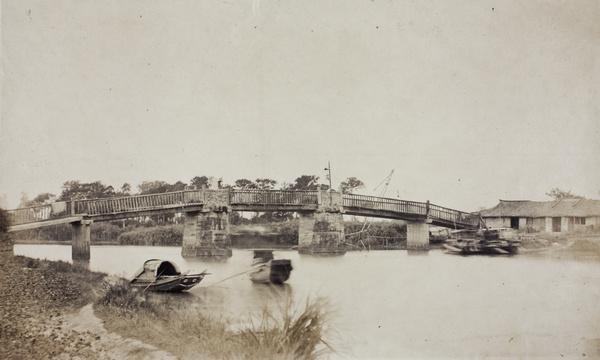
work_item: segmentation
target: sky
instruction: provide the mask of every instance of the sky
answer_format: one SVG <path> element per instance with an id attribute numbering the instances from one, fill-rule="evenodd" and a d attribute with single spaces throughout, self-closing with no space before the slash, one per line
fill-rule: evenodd
<path id="1" fill-rule="evenodd" d="M 330 162 L 334 189 L 348 177 L 357 177 L 367 185 L 360 193 L 431 203 L 468 212 L 495 206 L 499 199 L 552 200 L 545 194 L 555 187 L 590 198 L 600 199 L 600 3 L 596 1 L 419 1 L 373 0 L 233 1 L 81 0 L 31 1 L 3 0 L 2 5 L 2 79 L 0 141 L 0 195 L 5 207 L 16 208 L 23 192 L 31 199 L 44 191 L 59 195 L 64 181 L 100 182 L 118 189 L 127 182 L 135 192 L 142 181 L 188 182 L 195 176 L 214 176 L 231 185 L 238 179 L 268 178 L 287 183 L 302 175 L 317 175 L 325 184 L 326 166 Z M 378 185 L 394 170 L 393 178 L 384 194 Z"/>

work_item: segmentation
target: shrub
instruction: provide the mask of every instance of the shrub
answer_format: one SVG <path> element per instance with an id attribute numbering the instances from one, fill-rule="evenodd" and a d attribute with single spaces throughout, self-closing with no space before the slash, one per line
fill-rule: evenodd
<path id="1" fill-rule="evenodd" d="M 346 242 L 358 247 L 363 247 L 367 244 L 376 248 L 383 248 L 383 240 L 387 240 L 386 244 L 396 247 L 405 245 L 406 233 L 406 222 L 396 220 L 396 221 L 371 222 L 369 225 L 358 221 L 349 221 L 344 224 L 345 228 Z"/>
<path id="2" fill-rule="evenodd" d="M 90 238 L 92 243 L 97 242 L 117 242 L 119 236 L 123 231 L 118 225 L 112 222 L 99 222 L 93 224 L 90 229 Z"/>
<path id="3" fill-rule="evenodd" d="M 104 306 L 115 307 L 125 310 L 130 311 L 141 309 L 148 309 L 149 307 L 147 299 L 147 294 L 143 291 L 137 288 L 132 288 L 126 279 L 119 279 L 112 283 L 107 283 L 107 289 L 104 296 L 100 299 L 99 303 Z"/>
<path id="4" fill-rule="evenodd" d="M 7 233 L 10 226 L 11 225 L 8 211 L 4 210 L 5 209 L 0 208 L 0 234 L 2 234 Z"/>
<path id="5" fill-rule="evenodd" d="M 0 208 L 0 249 L 5 250 L 12 250 L 12 242 L 11 237 L 8 232 L 10 225 L 10 219 L 8 211 L 4 210 L 5 209 Z"/>
<path id="6" fill-rule="evenodd" d="M 150 228 L 137 228 L 131 231 L 121 233 L 118 237 L 118 243 L 121 245 L 132 245 L 155 246 L 181 246 L 183 239 L 183 225 L 168 225 L 166 226 L 162 226 Z"/>
<path id="7" fill-rule="evenodd" d="M 278 244 L 293 245 L 297 245 L 298 241 L 298 233 L 299 221 L 295 219 L 289 221 L 271 224 L 276 228 L 274 232 L 278 233 Z"/>

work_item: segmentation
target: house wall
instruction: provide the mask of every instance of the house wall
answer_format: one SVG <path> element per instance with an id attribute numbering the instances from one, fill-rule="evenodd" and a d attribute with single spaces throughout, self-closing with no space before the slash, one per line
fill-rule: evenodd
<path id="1" fill-rule="evenodd" d="M 595 227 L 600 226 L 600 216 L 595 216 L 591 217 L 586 217 L 586 227 L 591 225 L 591 226 Z"/>
<path id="2" fill-rule="evenodd" d="M 519 230 L 524 230 L 531 227 L 534 231 L 553 233 L 552 217 L 529 218 L 523 217 L 519 217 Z M 587 229 L 600 227 L 600 216 L 592 216 L 590 217 L 586 217 L 585 225 L 581 225 L 575 224 L 574 217 L 561 217 L 561 225 L 560 232 L 564 232 L 582 229 Z M 487 226 L 493 228 L 510 227 L 511 223 L 511 217 L 484 217 L 484 221 Z"/>
<path id="3" fill-rule="evenodd" d="M 521 217 L 519 218 L 518 229 L 522 230 L 526 229 L 529 224 L 528 223 L 528 219 L 530 219 L 531 218 Z"/>
<path id="4" fill-rule="evenodd" d="M 535 231 L 539 231 L 541 232 L 546 231 L 547 233 L 546 226 L 546 218 L 542 218 L 544 217 L 540 218 L 533 218 L 532 227 Z M 550 224 L 551 226 L 551 221 Z"/>
<path id="5" fill-rule="evenodd" d="M 571 217 L 562 217 L 561 222 L 561 232 L 565 232 L 568 231 L 573 230 L 573 218 Z"/>
<path id="6" fill-rule="evenodd" d="M 530 228 L 534 229 L 536 231 L 545 231 L 546 223 L 545 218 L 535 218 L 519 217 L 519 229 L 524 230 Z M 511 222 L 511 217 L 491 217 L 487 218 L 483 218 L 487 226 L 493 228 L 499 228 L 501 227 L 510 228 Z M 551 220 L 550 222 L 550 231 L 551 229 Z"/>
<path id="7" fill-rule="evenodd" d="M 552 217 L 545 217 L 545 230 L 543 230 L 547 233 L 551 233 L 552 231 Z"/>
<path id="8" fill-rule="evenodd" d="M 581 224 L 577 222 L 579 221 L 574 221 L 573 229 L 576 230 L 584 230 L 597 228 L 600 224 L 600 217 L 598 216 L 588 216 L 590 217 L 585 217 L 585 224 Z"/>
<path id="9" fill-rule="evenodd" d="M 489 227 L 495 228 L 502 227 L 506 227 L 505 223 L 508 218 L 508 226 L 510 226 L 510 218 L 494 217 L 490 217 L 488 218 L 484 218 L 484 220 L 485 224 Z"/>

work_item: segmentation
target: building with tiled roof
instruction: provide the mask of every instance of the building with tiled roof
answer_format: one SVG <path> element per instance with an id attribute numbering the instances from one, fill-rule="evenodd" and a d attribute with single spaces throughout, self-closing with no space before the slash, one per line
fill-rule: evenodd
<path id="1" fill-rule="evenodd" d="M 481 216 L 488 227 L 507 227 L 524 230 L 528 229 L 536 231 L 551 232 L 562 232 L 588 228 L 592 228 L 600 226 L 600 200 L 592 200 L 581 198 L 575 199 L 563 199 L 555 201 L 540 202 L 525 200 L 500 200 L 500 203 L 493 208 L 481 211 Z"/>

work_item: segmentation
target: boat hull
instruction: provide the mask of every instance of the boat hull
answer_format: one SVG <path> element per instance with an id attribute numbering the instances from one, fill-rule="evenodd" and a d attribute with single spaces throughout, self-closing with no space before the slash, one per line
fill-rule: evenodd
<path id="1" fill-rule="evenodd" d="M 481 242 L 477 240 L 473 240 L 471 241 L 461 241 L 448 244 L 444 244 L 444 247 L 450 251 L 451 253 L 467 255 L 483 254 L 492 255 L 512 255 L 518 253 L 519 246 L 517 245 L 506 242 Z"/>
<path id="2" fill-rule="evenodd" d="M 249 275 L 251 280 L 256 283 L 265 283 L 282 284 L 289 279 L 292 269 L 291 260 L 271 260 L 265 263 L 262 263 L 256 266 L 256 270 L 252 271 Z"/>
<path id="3" fill-rule="evenodd" d="M 159 276 L 155 281 L 147 282 L 149 281 L 137 281 L 134 279 L 130 284 L 134 287 L 141 288 L 145 291 L 166 292 L 179 292 L 188 290 L 199 284 L 204 277 L 204 274 L 194 274 L 192 275 Z"/>

